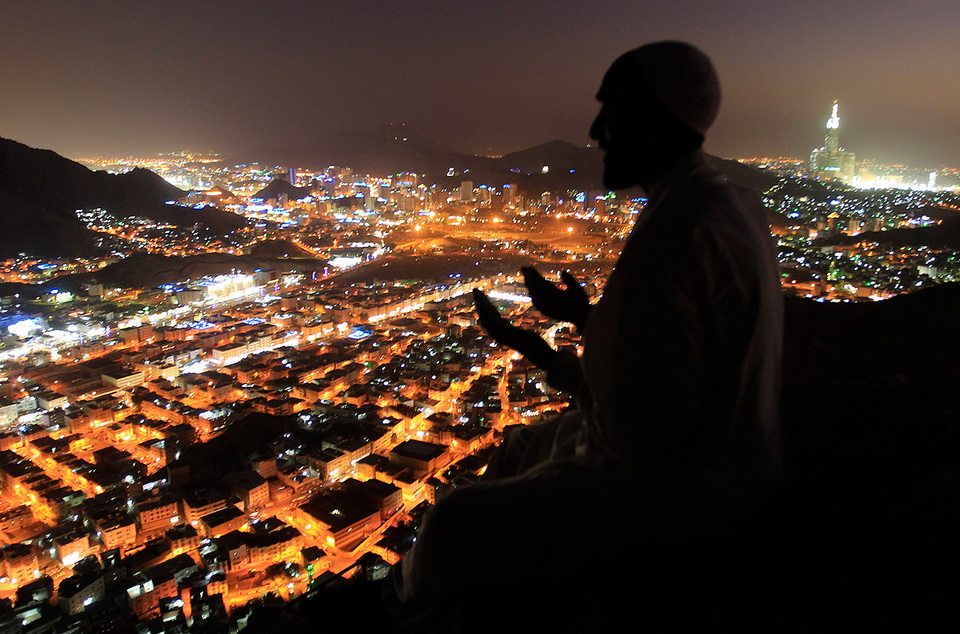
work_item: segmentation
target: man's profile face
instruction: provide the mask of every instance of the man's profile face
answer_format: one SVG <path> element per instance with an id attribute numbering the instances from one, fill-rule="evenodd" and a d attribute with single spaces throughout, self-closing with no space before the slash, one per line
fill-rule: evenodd
<path id="1" fill-rule="evenodd" d="M 638 185 L 636 172 L 639 154 L 644 151 L 644 144 L 637 131 L 636 122 L 631 119 L 637 115 L 624 105 L 615 101 L 607 102 L 601 100 L 601 109 L 590 129 L 590 137 L 598 141 L 598 145 L 604 152 L 604 166 L 603 179 L 605 187 L 614 190 L 626 189 Z"/>

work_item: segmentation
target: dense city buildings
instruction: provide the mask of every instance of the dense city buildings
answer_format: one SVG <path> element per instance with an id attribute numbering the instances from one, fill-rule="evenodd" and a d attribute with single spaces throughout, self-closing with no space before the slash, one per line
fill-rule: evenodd
<path id="1" fill-rule="evenodd" d="M 565 407 L 569 396 L 549 389 L 542 375 L 517 355 L 491 344 L 478 326 L 468 291 L 484 288 L 518 325 L 540 329 L 554 346 L 578 350 L 577 334 L 532 310 L 518 275 L 521 265 L 535 263 L 546 273 L 572 269 L 596 295 L 646 199 L 595 191 L 521 192 L 517 185 L 461 180 L 443 187 L 412 173 L 371 176 L 337 166 L 315 171 L 286 166 L 226 165 L 215 156 L 178 155 L 150 160 L 89 160 L 96 166 L 120 171 L 146 165 L 189 191 L 183 203 L 229 210 L 243 217 L 243 225 L 227 233 L 112 214 L 101 208 L 79 209 L 76 216 L 101 237 L 102 254 L 74 260 L 21 256 L 0 263 L 3 281 L 32 284 L 4 297 L 0 319 L 0 592 L 3 622 L 38 629 L 56 622 L 67 631 L 94 631 L 140 620 L 159 631 L 180 631 L 194 618 L 235 622 L 268 592 L 285 599 L 302 595 L 329 571 L 338 573 L 370 558 L 394 564 L 411 544 L 417 517 L 445 491 L 479 477 L 506 427 L 540 421 Z M 855 189 L 836 134 L 839 120 L 835 104 L 825 146 L 813 161 L 763 159 L 764 199 L 778 244 L 783 286 L 788 293 L 825 301 L 869 301 L 960 278 L 956 244 L 934 238 L 957 216 L 960 200 L 950 188 Z M 927 231 L 925 242 L 903 238 L 905 231 Z"/>

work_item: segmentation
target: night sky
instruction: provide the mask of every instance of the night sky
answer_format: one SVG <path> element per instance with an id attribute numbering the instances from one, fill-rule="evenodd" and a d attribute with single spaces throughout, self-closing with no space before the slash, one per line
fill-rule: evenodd
<path id="1" fill-rule="evenodd" d="M 960 166 L 960 79 L 960 5 L 954 0 L 666 1 L 411 0 L 293 1 L 86 1 L 0 0 L 0 135 L 73 157 L 139 155 L 182 150 L 206 150 L 253 158 L 257 151 L 305 144 L 324 135 L 402 121 L 443 144 L 466 152 L 503 153 L 559 138 L 583 144 L 597 107 L 594 95 L 606 66 L 623 51 L 654 39 L 683 39 L 699 45 L 715 60 L 724 86 L 724 104 L 706 149 L 721 156 L 780 155 L 804 157 L 820 142 L 833 99 L 841 99 L 841 143 L 860 157 L 928 166 Z"/>

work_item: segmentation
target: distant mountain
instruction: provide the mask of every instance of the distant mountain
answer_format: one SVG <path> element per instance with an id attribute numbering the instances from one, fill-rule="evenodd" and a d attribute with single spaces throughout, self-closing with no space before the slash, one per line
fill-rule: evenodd
<path id="1" fill-rule="evenodd" d="M 446 173 L 449 167 L 458 165 L 462 168 L 478 167 L 484 160 L 480 157 L 466 155 L 436 143 L 409 127 L 391 124 L 370 129 L 348 131 L 322 136 L 300 147 L 282 152 L 283 161 L 295 165 L 318 168 L 334 165 L 352 168 L 357 172 L 378 175 L 387 175 L 406 171 L 432 175 Z M 279 158 L 280 151 L 271 158 Z"/>
<path id="2" fill-rule="evenodd" d="M 596 176 L 602 176 L 602 157 L 594 148 L 578 146 L 558 139 L 505 155 L 498 160 L 513 170 L 519 170 L 524 173 L 542 173 L 542 169 L 545 165 L 552 171 L 566 172 L 566 173 L 594 170 Z"/>
<path id="3" fill-rule="evenodd" d="M 561 192 L 569 190 L 606 191 L 602 181 L 603 171 L 602 155 L 597 148 L 575 145 L 565 141 L 554 140 L 531 148 L 508 154 L 496 160 L 507 177 L 505 182 L 516 182 L 521 190 L 534 195 L 544 191 Z"/>
<path id="4" fill-rule="evenodd" d="M 409 126 L 389 125 L 373 129 L 343 133 L 321 137 L 293 152 L 276 153 L 270 158 L 292 164 L 321 168 L 333 165 L 351 168 L 361 174 L 386 175 L 401 172 L 412 172 L 425 175 L 425 182 L 455 187 L 462 181 L 493 185 L 514 183 L 527 195 L 536 195 L 544 191 L 605 191 L 602 179 L 602 154 L 597 148 L 577 145 L 564 141 L 556 140 L 498 157 L 477 156 L 459 152 L 435 142 Z M 769 173 L 734 161 L 717 159 L 719 168 L 735 183 L 762 192 L 777 182 L 777 178 Z"/>
<path id="5" fill-rule="evenodd" d="M 311 187 L 296 187 L 290 184 L 287 180 L 279 179 L 274 179 L 271 183 L 254 194 L 252 198 L 260 198 L 264 200 L 277 199 L 282 195 L 286 195 L 289 200 L 297 200 L 309 196 L 312 192 Z"/>
<path id="6" fill-rule="evenodd" d="M 522 190 L 535 195 L 545 190 L 562 191 L 569 189 L 600 189 L 600 162 L 595 151 L 561 141 L 556 141 L 498 158 L 467 154 L 442 145 L 409 126 L 391 124 L 376 128 L 322 136 L 294 150 L 268 152 L 270 160 L 320 169 L 332 165 L 350 168 L 359 174 L 388 175 L 403 172 L 411 172 L 423 175 L 423 182 L 450 187 L 457 186 L 462 181 L 493 185 L 516 183 Z M 592 161 L 596 163 L 596 169 L 586 178 L 568 172 Z M 562 166 L 543 176 L 541 157 Z"/>
<path id="7" fill-rule="evenodd" d="M 0 257 L 10 257 L 22 252 L 37 256 L 64 257 L 96 254 L 93 235 L 75 215 L 77 209 L 102 208 L 121 218 L 136 215 L 181 226 L 204 225 L 219 233 L 242 226 L 243 219 L 233 214 L 210 209 L 198 210 L 176 205 L 167 205 L 167 201 L 181 199 L 187 194 L 171 185 L 151 171 L 138 168 L 120 175 L 92 170 L 48 150 L 36 149 L 8 139 L 0 138 L 0 223 L 5 228 L 0 234 Z"/>

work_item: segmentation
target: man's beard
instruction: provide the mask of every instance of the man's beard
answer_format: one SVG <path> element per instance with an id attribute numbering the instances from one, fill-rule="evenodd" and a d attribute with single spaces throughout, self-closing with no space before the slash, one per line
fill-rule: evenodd
<path id="1" fill-rule="evenodd" d="M 608 151 L 604 159 L 604 163 L 603 178 L 604 186 L 610 190 L 618 190 L 627 189 L 640 184 L 637 182 L 636 167 L 632 161 L 626 160 L 623 156 Z"/>

